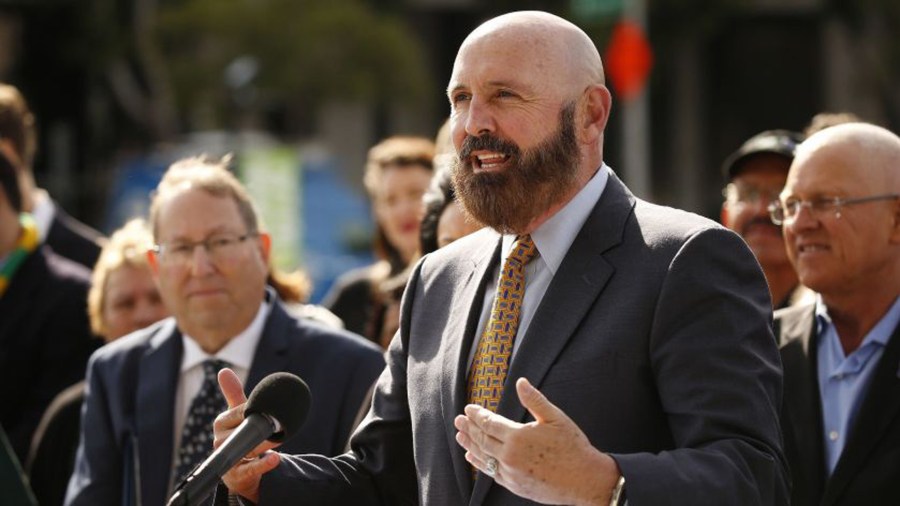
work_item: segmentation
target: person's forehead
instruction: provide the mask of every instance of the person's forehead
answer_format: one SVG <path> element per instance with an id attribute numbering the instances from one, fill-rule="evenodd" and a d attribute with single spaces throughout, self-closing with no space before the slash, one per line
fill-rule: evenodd
<path id="1" fill-rule="evenodd" d="M 220 231 L 228 231 L 239 230 L 243 227 L 243 221 L 235 201 L 231 197 L 214 195 L 202 189 L 194 188 L 184 188 L 175 190 L 170 194 L 165 196 L 160 204 L 157 231 L 159 236 L 172 238 L 201 236 Z"/>
<path id="2" fill-rule="evenodd" d="M 821 147 L 813 151 L 799 153 L 792 166 L 786 182 L 786 189 L 812 194 L 818 194 L 848 192 L 858 188 L 865 188 L 872 184 L 874 172 L 863 165 L 863 161 L 852 145 L 836 144 Z"/>
<path id="3" fill-rule="evenodd" d="M 558 54 L 555 42 L 539 34 L 521 34 L 505 32 L 492 32 L 465 42 L 455 61 L 449 89 L 459 86 L 512 86 L 519 87 L 538 86 L 547 81 L 564 79 L 563 70 L 564 55 Z"/>

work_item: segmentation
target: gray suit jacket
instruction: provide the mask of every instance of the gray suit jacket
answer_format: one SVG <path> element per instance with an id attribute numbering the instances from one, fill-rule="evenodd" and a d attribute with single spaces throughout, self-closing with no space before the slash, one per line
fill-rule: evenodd
<path id="1" fill-rule="evenodd" d="M 74 473 L 69 484 L 66 505 L 140 504 L 144 506 L 160 506 L 166 503 L 173 460 L 174 405 L 182 353 L 182 338 L 172 317 L 113 342 L 97 351 L 89 361 L 85 402 L 82 412 L 82 429 Z M 380 349 L 356 335 L 297 320 L 289 316 L 276 300 L 271 310 L 255 353 L 245 388 L 247 394 L 266 376 L 274 372 L 287 371 L 302 377 L 310 388 L 312 400 L 306 422 L 297 434 L 282 445 L 287 451 L 338 454 L 345 450 L 348 437 L 363 401 L 385 364 Z"/>
<path id="2" fill-rule="evenodd" d="M 824 440 L 822 410 L 817 372 L 817 341 L 814 304 L 778 310 L 775 320 L 776 333 L 782 341 L 781 353 L 784 366 L 784 406 L 782 412 L 786 453 L 793 476 L 792 504 L 796 506 L 900 504 L 900 328 L 895 330 L 881 358 L 839 460 L 831 477 L 827 477 L 823 445 Z"/>
<path id="3" fill-rule="evenodd" d="M 525 376 L 578 424 L 595 447 L 613 454 L 627 480 L 627 497 L 632 505 L 699 504 L 785 504 L 789 493 L 778 416 L 781 399 L 781 365 L 771 327 L 771 304 L 762 272 L 748 248 L 736 235 L 702 217 L 636 200 L 616 177 L 611 177 L 603 194 L 572 245 L 537 310 L 510 368 L 509 380 Z M 485 229 L 425 257 L 416 268 L 404 296 L 401 329 L 389 348 L 388 367 L 378 382 L 371 411 L 351 441 L 353 451 L 333 460 L 310 456 L 286 458 L 278 469 L 262 477 L 260 505 L 276 505 L 303 498 L 304 504 L 359 504 L 498 505 L 531 504 L 481 475 L 474 483 L 462 449 L 454 440 L 453 418 L 464 410 L 467 362 L 487 283 L 499 261 L 500 236 Z M 499 414 L 520 422 L 532 420 L 509 387 L 499 407 Z"/>

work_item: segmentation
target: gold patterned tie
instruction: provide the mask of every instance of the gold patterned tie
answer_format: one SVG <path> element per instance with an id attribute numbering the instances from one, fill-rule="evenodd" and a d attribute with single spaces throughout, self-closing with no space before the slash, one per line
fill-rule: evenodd
<path id="1" fill-rule="evenodd" d="M 524 266 L 536 255 L 536 248 L 530 236 L 526 234 L 518 237 L 512 251 L 504 264 L 497 288 L 488 323 L 484 331 L 475 354 L 468 382 L 468 403 L 477 404 L 496 412 L 503 392 L 515 336 L 519 325 L 520 309 L 524 294 L 525 285 Z"/>

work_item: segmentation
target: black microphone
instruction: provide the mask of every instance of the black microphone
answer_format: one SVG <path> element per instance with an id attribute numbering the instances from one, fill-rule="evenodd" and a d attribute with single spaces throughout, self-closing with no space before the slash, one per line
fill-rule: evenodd
<path id="1" fill-rule="evenodd" d="M 284 372 L 278 372 L 265 377 L 254 389 L 249 396 L 244 413 L 245 419 L 213 453 L 181 482 L 167 504 L 169 506 L 192 506 L 200 504 L 214 491 L 219 480 L 233 465 L 266 439 L 279 443 L 292 436 L 302 425 L 307 415 L 311 399 L 310 391 L 305 382 L 295 375 Z"/>

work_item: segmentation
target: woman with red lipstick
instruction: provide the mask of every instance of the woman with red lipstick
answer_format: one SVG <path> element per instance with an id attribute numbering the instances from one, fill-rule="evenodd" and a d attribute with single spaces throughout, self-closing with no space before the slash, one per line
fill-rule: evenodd
<path id="1" fill-rule="evenodd" d="M 377 259 L 375 264 L 346 273 L 338 279 L 325 299 L 324 305 L 343 320 L 346 329 L 378 342 L 384 319 L 385 302 L 378 287 L 387 279 L 401 272 L 416 256 L 419 246 L 420 221 L 424 210 L 422 197 L 430 182 L 433 169 L 434 143 L 428 138 L 397 136 L 386 139 L 370 149 L 364 177 L 364 183 L 372 201 L 376 226 L 374 248 Z"/>

